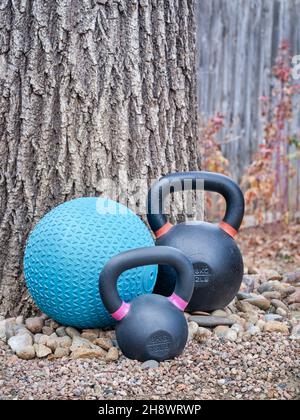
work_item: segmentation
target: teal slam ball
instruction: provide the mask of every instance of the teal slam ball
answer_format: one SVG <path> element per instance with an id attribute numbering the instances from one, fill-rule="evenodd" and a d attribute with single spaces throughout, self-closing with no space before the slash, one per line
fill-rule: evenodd
<path id="1" fill-rule="evenodd" d="M 104 307 L 100 298 L 98 286 L 99 275 L 104 265 L 113 256 L 129 249 L 150 246 L 154 246 L 154 241 L 147 227 L 139 217 L 126 207 L 119 203 L 108 199 L 87 197 L 72 200 L 58 206 L 52 210 L 41 219 L 30 235 L 25 249 L 24 268 L 26 283 L 31 296 L 41 311 L 61 324 L 82 328 L 90 328 L 103 327 L 114 325 L 114 321 Z M 152 292 L 156 280 L 157 266 L 143 266 L 126 271 L 119 277 L 118 288 L 120 295 L 124 301 L 129 301 L 139 295 Z"/>

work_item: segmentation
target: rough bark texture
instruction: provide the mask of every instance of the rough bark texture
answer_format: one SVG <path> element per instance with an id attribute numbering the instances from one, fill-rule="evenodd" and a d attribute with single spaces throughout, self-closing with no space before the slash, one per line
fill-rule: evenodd
<path id="1" fill-rule="evenodd" d="M 102 194 L 103 190 L 101 179 L 110 178 L 117 180 L 125 174 L 134 178 L 154 178 L 171 170 L 193 170 L 199 167 L 197 149 L 197 115 L 194 50 L 195 42 L 194 1 L 186 0 L 142 0 L 138 1 L 106 0 L 2 0 L 0 6 L 0 258 L 0 313 L 5 315 L 28 310 L 31 304 L 27 297 L 22 276 L 22 260 L 25 241 L 34 224 L 52 207 L 74 197 Z"/>

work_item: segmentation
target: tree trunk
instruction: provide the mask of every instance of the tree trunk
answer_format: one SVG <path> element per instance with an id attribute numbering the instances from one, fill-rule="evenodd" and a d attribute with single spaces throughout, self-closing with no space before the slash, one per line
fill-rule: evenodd
<path id="1" fill-rule="evenodd" d="M 125 173 L 130 178 L 155 178 L 172 170 L 198 170 L 196 85 L 195 80 L 195 3 L 189 0 L 44 0 L 2 0 L 0 6 L 0 155 L 1 159 L 0 180 L 0 314 L 5 315 L 30 311 L 32 304 L 26 293 L 22 272 L 23 251 L 27 236 L 37 221 L 51 208 L 74 197 L 102 195 L 104 191 L 102 179 L 122 180 Z"/>

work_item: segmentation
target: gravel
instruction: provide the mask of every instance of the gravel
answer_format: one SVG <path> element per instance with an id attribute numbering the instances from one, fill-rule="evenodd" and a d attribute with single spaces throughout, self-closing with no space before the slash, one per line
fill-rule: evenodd
<path id="1" fill-rule="evenodd" d="M 155 369 L 145 369 L 145 364 L 127 359 L 123 356 L 116 362 L 108 364 L 100 359 L 54 359 L 50 361 L 46 359 L 36 359 L 25 361 L 8 352 L 4 343 L 0 343 L 0 379 L 3 383 L 0 393 L 2 399 L 136 399 L 140 398 L 159 399 L 169 399 L 173 398 L 184 399 L 237 399 L 239 394 L 244 399 L 299 399 L 299 362 L 296 357 L 299 353 L 299 341 L 291 340 L 280 334 L 273 333 L 239 339 L 234 342 L 220 340 L 213 334 L 202 344 L 190 340 L 183 354 L 178 359 L 155 364 Z"/>

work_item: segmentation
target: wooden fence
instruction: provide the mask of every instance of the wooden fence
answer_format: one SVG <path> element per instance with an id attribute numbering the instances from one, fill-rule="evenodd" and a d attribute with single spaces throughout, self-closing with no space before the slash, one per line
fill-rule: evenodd
<path id="1" fill-rule="evenodd" d="M 271 69 L 274 64 L 280 42 L 284 39 L 289 41 L 292 55 L 300 55 L 300 0 L 198 0 L 197 25 L 198 57 L 197 61 L 199 110 L 204 120 L 220 112 L 225 116 L 226 126 L 221 135 L 227 137 L 231 140 L 222 146 L 225 156 L 229 159 L 231 166 L 231 172 L 236 179 L 240 178 L 252 157 L 263 137 L 263 128 L 259 97 L 264 96 L 269 96 L 272 84 Z M 291 200 L 290 207 L 294 214 L 300 211 L 299 195 L 300 177 L 300 161 L 299 155 L 292 160 L 297 173 L 289 186 Z M 294 102 L 294 117 L 290 127 L 291 133 L 295 135 L 300 134 L 300 116 L 299 103 Z M 290 153 L 294 153 L 295 149 L 291 148 Z M 300 84 L 300 79 L 296 82 Z"/>

